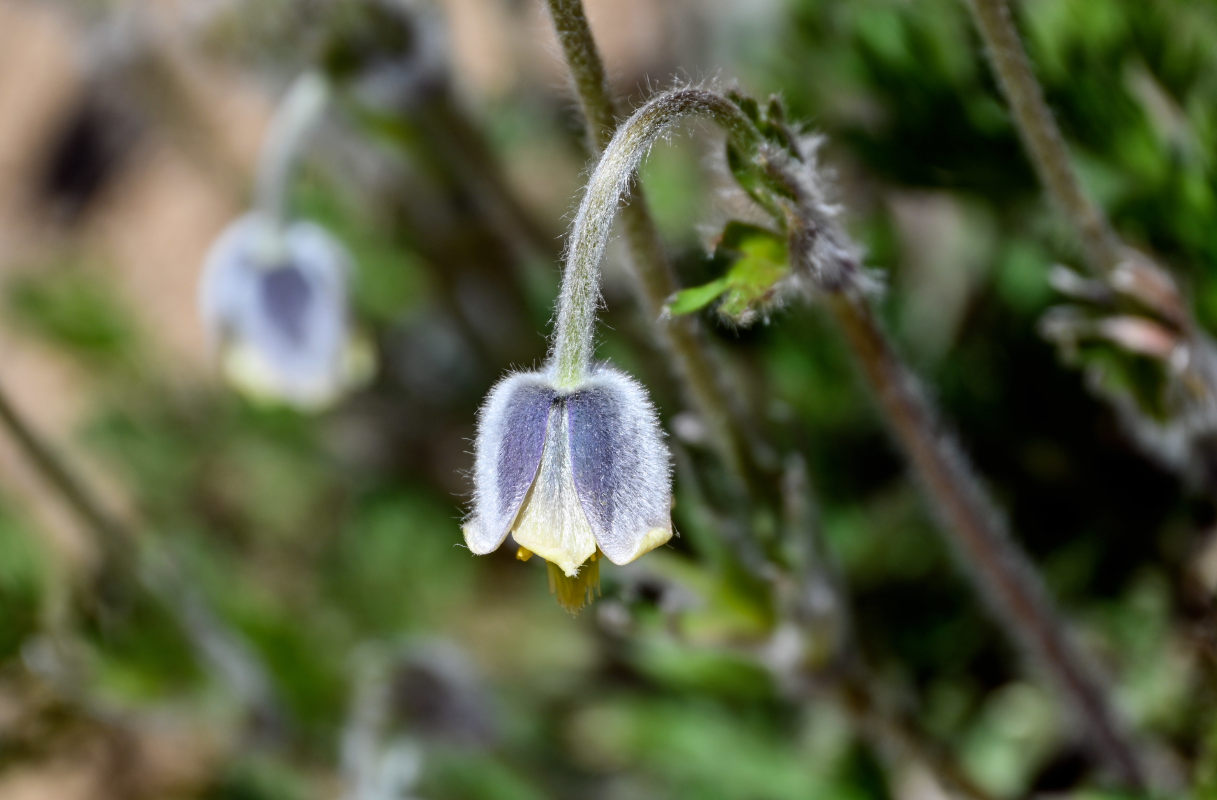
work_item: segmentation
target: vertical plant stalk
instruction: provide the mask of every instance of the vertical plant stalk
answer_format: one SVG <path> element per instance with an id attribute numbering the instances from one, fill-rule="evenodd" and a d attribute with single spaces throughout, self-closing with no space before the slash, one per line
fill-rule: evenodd
<path id="1" fill-rule="evenodd" d="M 830 296 L 829 304 L 890 428 L 913 465 L 946 530 L 952 534 L 958 554 L 998 616 L 1071 705 L 1089 733 L 1089 740 L 1105 763 L 1129 786 L 1144 787 L 1146 777 L 1135 746 L 1121 725 L 1102 680 L 1090 666 L 1065 627 L 1028 559 L 1006 533 L 999 515 L 952 436 L 944 430 L 925 392 L 896 354 L 881 327 L 863 301 L 844 293 Z"/>
<path id="2" fill-rule="evenodd" d="M 129 574 L 146 591 L 164 605 L 178 622 L 202 662 L 210 665 L 226 680 L 243 705 L 254 713 L 256 722 L 273 730 L 283 719 L 268 673 L 243 640 L 220 621 L 181 573 L 177 564 L 165 552 L 150 552 L 128 526 L 110 514 L 77 470 L 30 425 L 4 391 L 0 388 L 0 423 L 9 433 L 31 464 L 58 493 L 83 524 L 93 531 L 111 574 Z"/>
<path id="3" fill-rule="evenodd" d="M 796 603 L 788 612 L 812 638 L 820 638 L 823 657 L 799 665 L 803 673 L 795 684 L 807 700 L 829 699 L 848 716 L 859 735 L 868 741 L 877 753 L 891 761 L 910 759 L 929 772 L 947 795 L 978 800 L 994 800 L 953 757 L 951 753 L 921 725 L 916 715 L 883 696 L 862 651 L 843 576 L 833 561 L 811 502 L 812 491 L 803 459 L 793 455 L 787 458 L 783 476 L 784 524 L 804 535 L 793 539 L 804 543 L 809 550 L 795 561 L 801 565 Z"/>
<path id="4" fill-rule="evenodd" d="M 752 439 L 740 409 L 734 407 L 718 378 L 720 371 L 708 353 L 693 318 L 683 317 L 657 324 L 662 342 L 673 356 L 693 406 L 705 423 L 715 450 L 727 468 L 760 497 L 773 495 L 772 482 L 767 476 L 760 450 Z M 607 147 L 617 127 L 617 109 L 610 93 L 604 67 L 580 0 L 548 0 L 548 6 L 585 118 L 589 145 L 595 157 Z M 660 320 L 666 300 L 680 288 L 667 259 L 641 189 L 634 186 L 634 200 L 622 210 L 622 220 L 643 310 L 653 320 Z"/>
<path id="5" fill-rule="evenodd" d="M 1103 213 L 1086 193 L 1071 163 L 1062 135 L 1048 106 L 1012 19 L 1007 0 L 967 0 L 974 20 L 985 43 L 989 61 L 1016 119 L 1017 129 L 1040 181 L 1074 228 L 1082 243 L 1087 263 L 1096 274 L 1104 275 L 1115 269 L 1124 258 L 1124 247 Z"/>

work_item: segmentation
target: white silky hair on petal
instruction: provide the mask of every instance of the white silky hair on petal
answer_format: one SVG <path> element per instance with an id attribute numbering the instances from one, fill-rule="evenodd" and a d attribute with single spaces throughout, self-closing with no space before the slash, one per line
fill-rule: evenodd
<path id="1" fill-rule="evenodd" d="M 473 513 L 463 526 L 464 537 L 471 552 L 481 555 L 496 550 L 506 538 L 536 476 L 540 463 L 550 406 L 555 394 L 547 377 L 543 373 L 527 372 L 508 375 L 495 385 L 479 411 L 475 449 Z"/>
<path id="2" fill-rule="evenodd" d="M 514 526 L 512 535 L 517 544 L 558 567 L 569 577 L 574 577 L 585 562 L 596 552 L 597 542 L 579 499 L 572 470 L 570 444 L 567 428 L 567 417 L 559 408 L 549 415 L 540 467 Z"/>
<path id="3" fill-rule="evenodd" d="M 671 471 L 670 456 L 655 409 L 642 385 L 626 374 L 605 364 L 594 369 L 592 377 L 568 398 L 573 472 L 580 500 L 601 551 L 616 565 L 626 564 L 671 539 Z"/>

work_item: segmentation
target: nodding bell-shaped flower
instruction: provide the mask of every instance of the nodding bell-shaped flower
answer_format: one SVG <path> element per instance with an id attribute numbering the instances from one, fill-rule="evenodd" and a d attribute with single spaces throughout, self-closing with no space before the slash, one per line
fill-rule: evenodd
<path id="1" fill-rule="evenodd" d="M 256 398 L 276 400 L 311 410 L 327 405 L 366 374 L 368 358 L 350 332 L 346 290 L 350 261 L 343 247 L 320 226 L 307 222 L 294 222 L 282 228 L 256 211 L 238 219 L 222 232 L 205 259 L 200 296 L 201 316 L 219 349 L 222 367 L 227 378 L 239 389 Z"/>
<path id="2" fill-rule="evenodd" d="M 640 162 L 655 140 L 688 108 L 678 103 L 635 114 L 617 130 L 591 175 L 571 227 L 548 363 L 543 371 L 509 375 L 494 387 L 481 409 L 476 442 L 474 509 L 463 530 L 466 543 L 474 554 L 490 553 L 512 535 L 523 561 L 535 554 L 546 560 L 552 590 L 566 609 L 577 611 L 598 591 L 600 555 L 623 566 L 672 538 L 670 458 L 655 410 L 642 387 L 624 373 L 593 361 L 601 263 L 618 206 Z"/>
<path id="3" fill-rule="evenodd" d="M 560 388 L 551 372 L 514 373 L 497 383 L 480 411 L 476 445 L 474 513 L 463 527 L 466 543 L 475 555 L 495 551 L 510 534 L 519 547 L 518 556 L 523 561 L 536 554 L 548 563 L 551 589 L 565 608 L 574 613 L 599 590 L 599 555 L 620 566 L 628 563 L 672 538 L 670 459 L 656 413 L 643 388 L 628 375 L 601 364 L 574 386 Z"/>

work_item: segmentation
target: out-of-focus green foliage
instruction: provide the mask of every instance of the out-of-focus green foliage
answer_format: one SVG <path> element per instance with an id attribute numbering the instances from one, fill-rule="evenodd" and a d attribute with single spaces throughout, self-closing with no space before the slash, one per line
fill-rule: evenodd
<path id="1" fill-rule="evenodd" d="M 133 329 L 129 317 L 115 291 L 100 272 L 82 270 L 78 265 L 57 265 L 38 274 L 10 281 L 5 287 L 5 315 L 27 326 L 40 336 L 87 361 L 111 367 L 122 358 L 131 355 L 138 343 L 138 332 Z"/>
<path id="2" fill-rule="evenodd" d="M 49 578 L 43 556 L 13 518 L 0 506 L 0 607 L 4 610 L 0 617 L 0 659 L 8 660 L 16 657 L 23 642 L 37 631 L 41 622 L 43 604 L 46 599 L 46 582 Z"/>

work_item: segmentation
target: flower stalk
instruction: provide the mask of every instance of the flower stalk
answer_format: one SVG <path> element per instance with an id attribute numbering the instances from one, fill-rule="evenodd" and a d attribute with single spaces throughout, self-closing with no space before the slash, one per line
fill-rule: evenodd
<path id="1" fill-rule="evenodd" d="M 319 72 L 307 71 L 298 76 L 293 82 L 276 110 L 263 143 L 257 172 L 255 194 L 255 208 L 278 228 L 282 228 L 287 219 L 287 194 L 292 171 L 297 163 L 309 136 L 315 129 L 327 106 L 331 95 L 330 82 Z"/>
<path id="2" fill-rule="evenodd" d="M 674 367 L 693 407 L 705 423 L 712 447 L 724 465 L 756 497 L 772 497 L 774 482 L 766 453 L 755 439 L 741 410 L 734 404 L 719 381 L 720 370 L 710 356 L 693 317 L 663 318 L 665 302 L 680 288 L 666 256 L 640 186 L 633 188 L 633 201 L 622 209 L 622 223 L 641 307 L 646 315 L 656 322 L 660 340 L 673 357 Z M 588 144 L 593 158 L 608 146 L 617 128 L 618 108 L 610 93 L 603 64 L 580 0 L 548 0 L 548 7 L 586 123 Z"/>
<path id="3" fill-rule="evenodd" d="M 987 55 L 1017 122 L 1017 129 L 1040 181 L 1074 228 L 1082 243 L 1086 260 L 1093 271 L 1099 274 L 1111 273 L 1125 258 L 1125 248 L 1103 213 L 1086 193 L 1071 163 L 1062 135 L 1048 106 L 1016 29 L 1006 0 L 969 0 L 968 4 L 975 23 L 985 42 Z"/>
<path id="4" fill-rule="evenodd" d="M 1052 601 L 1028 558 L 1010 537 L 994 504 L 976 477 L 954 437 L 944 430 L 926 393 L 896 353 L 883 330 L 867 306 L 846 295 L 832 295 L 828 304 L 883 414 L 884 419 L 911 462 L 960 559 L 1008 632 L 1019 642 L 1067 700 L 1088 731 L 1090 741 L 1101 758 L 1129 786 L 1144 786 L 1145 778 L 1137 751 L 1116 713 L 1103 680 L 1081 652 L 1053 606 Z"/>
<path id="5" fill-rule="evenodd" d="M 649 103 L 619 128 L 607 145 L 590 179 L 573 223 L 559 303 L 551 357 L 560 385 L 570 387 L 578 384 L 586 374 L 593 354 L 595 316 L 599 301 L 600 266 L 619 204 L 629 194 L 636 169 L 657 139 L 688 115 L 708 116 L 737 137 L 748 139 L 752 134 L 748 121 L 729 100 L 708 90 L 691 89 L 666 94 Z"/>

